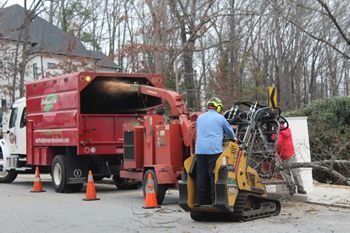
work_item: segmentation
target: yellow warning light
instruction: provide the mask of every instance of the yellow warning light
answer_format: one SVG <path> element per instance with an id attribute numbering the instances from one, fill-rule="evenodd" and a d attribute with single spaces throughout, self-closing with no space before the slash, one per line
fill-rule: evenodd
<path id="1" fill-rule="evenodd" d="M 86 76 L 85 79 L 85 81 L 90 82 L 91 80 L 91 76 Z"/>

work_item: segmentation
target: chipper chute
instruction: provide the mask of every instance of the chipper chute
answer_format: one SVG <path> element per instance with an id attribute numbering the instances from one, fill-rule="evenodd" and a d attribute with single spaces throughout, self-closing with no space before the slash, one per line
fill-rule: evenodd
<path id="1" fill-rule="evenodd" d="M 241 141 L 240 145 L 234 142 L 224 142 L 225 149 L 217 160 L 214 172 L 214 192 L 215 196 L 212 205 L 194 206 L 195 188 L 195 179 L 196 175 L 195 166 L 195 156 L 189 157 L 184 163 L 184 170 L 179 185 L 180 198 L 179 203 L 183 209 L 190 212 L 192 219 L 196 221 L 215 220 L 219 220 L 246 221 L 254 219 L 278 215 L 281 208 L 280 201 L 267 197 L 265 182 L 272 174 L 269 169 L 265 169 L 267 164 L 274 160 L 279 131 L 279 122 L 280 112 L 275 109 L 252 104 L 248 112 L 240 111 L 237 106 L 224 114 L 227 119 L 234 126 L 237 135 Z"/>

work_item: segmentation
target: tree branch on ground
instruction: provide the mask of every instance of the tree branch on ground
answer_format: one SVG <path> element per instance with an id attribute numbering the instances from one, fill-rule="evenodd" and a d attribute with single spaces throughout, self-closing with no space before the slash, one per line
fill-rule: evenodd
<path id="1" fill-rule="evenodd" d="M 294 163 L 288 166 L 289 165 L 283 165 L 278 168 L 278 170 L 292 169 L 299 168 L 312 168 L 315 170 L 322 171 L 320 172 L 325 172 L 335 179 L 335 184 L 349 185 L 350 187 L 350 178 L 346 177 L 332 168 L 331 166 L 327 166 L 326 163 L 336 163 L 334 162 L 345 164 L 350 164 L 350 161 L 344 160 L 337 160 L 339 161 L 333 160 L 335 161 L 329 160 L 325 160 L 327 161 L 311 162 L 304 162 Z"/>

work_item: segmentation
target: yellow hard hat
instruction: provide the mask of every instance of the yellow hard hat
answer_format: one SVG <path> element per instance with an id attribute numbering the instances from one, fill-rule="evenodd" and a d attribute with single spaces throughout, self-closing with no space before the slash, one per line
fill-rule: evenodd
<path id="1" fill-rule="evenodd" d="M 215 97 L 212 97 L 212 99 L 211 97 L 207 103 L 207 107 L 210 108 L 211 106 L 215 107 L 217 112 L 221 112 L 222 108 L 223 107 L 222 102 L 219 98 Z"/>

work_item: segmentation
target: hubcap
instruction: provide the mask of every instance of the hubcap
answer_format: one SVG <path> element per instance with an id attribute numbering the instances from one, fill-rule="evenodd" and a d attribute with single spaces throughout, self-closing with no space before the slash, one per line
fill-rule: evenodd
<path id="1" fill-rule="evenodd" d="M 6 171 L 0 171 L 0 177 L 2 178 L 7 176 L 8 174 L 8 172 Z"/>
<path id="2" fill-rule="evenodd" d="M 59 186 L 61 184 L 62 180 L 62 169 L 59 163 L 56 163 L 54 166 L 53 174 L 53 178 L 55 185 Z"/>

